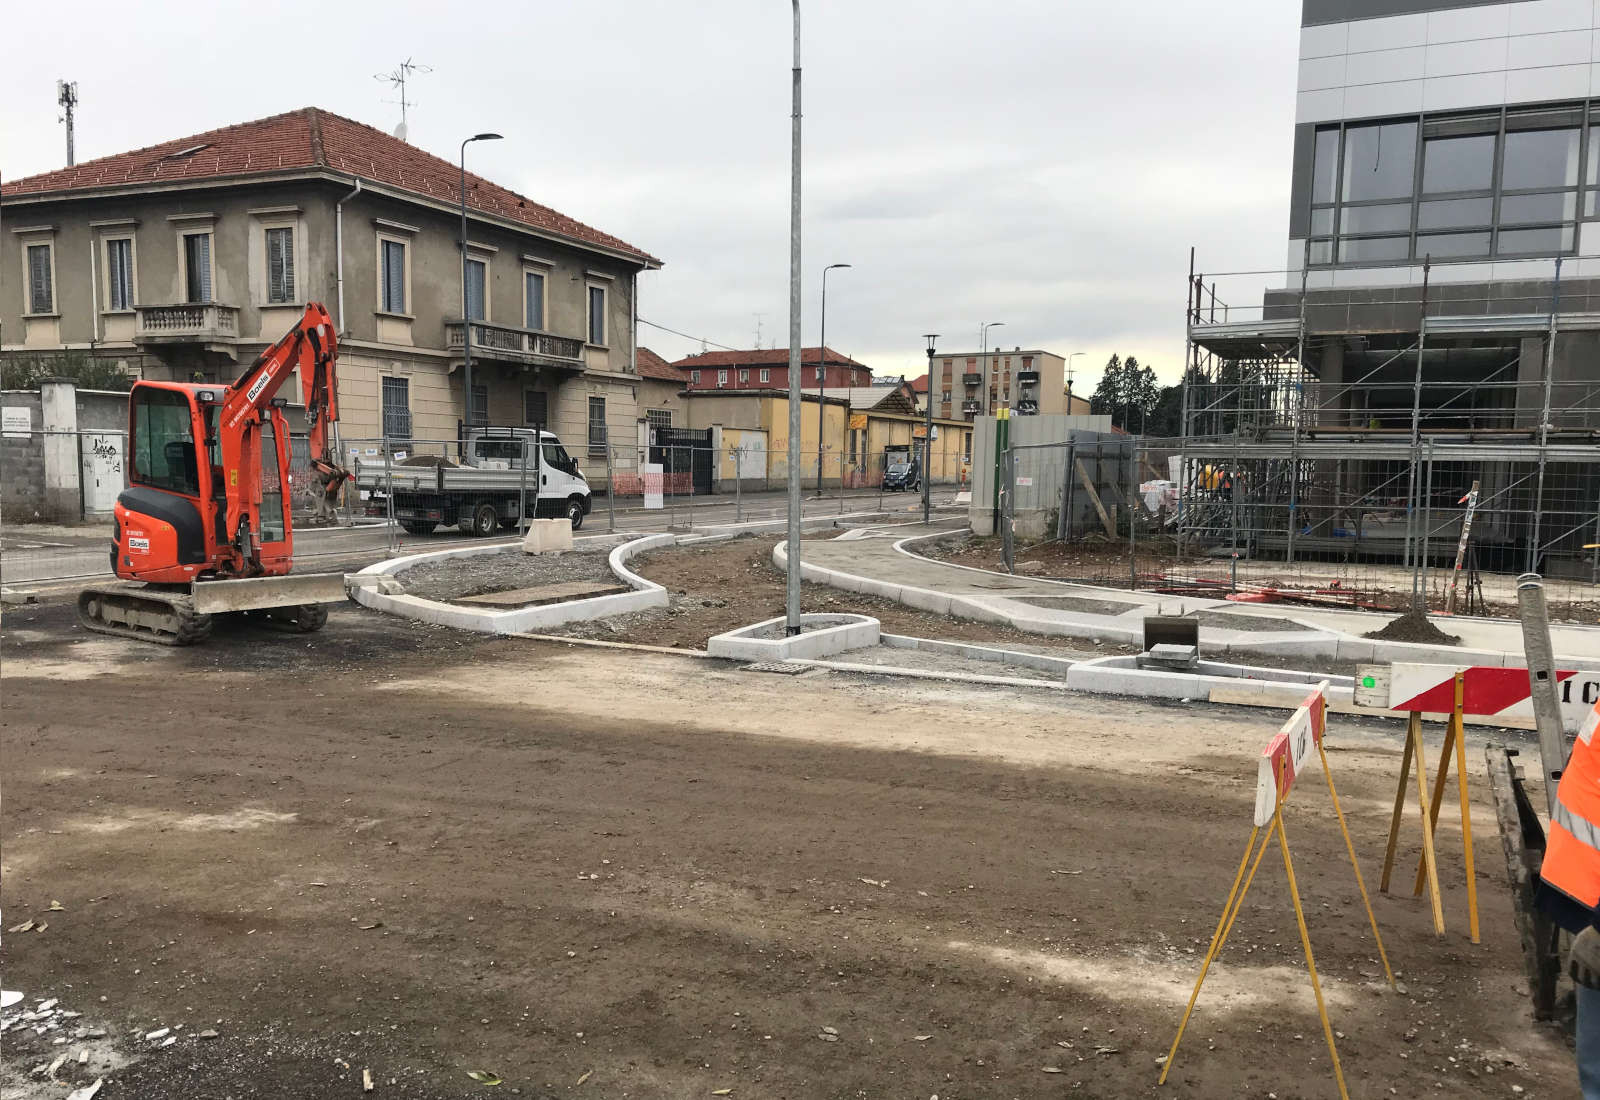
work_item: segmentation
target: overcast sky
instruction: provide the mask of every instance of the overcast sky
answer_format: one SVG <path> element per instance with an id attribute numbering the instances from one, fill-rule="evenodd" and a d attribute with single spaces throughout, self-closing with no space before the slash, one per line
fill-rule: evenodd
<path id="1" fill-rule="evenodd" d="M 1087 391 L 1110 353 L 1132 354 L 1175 381 L 1182 361 L 1184 281 L 1192 244 L 1205 271 L 1277 268 L 1284 262 L 1299 6 L 1282 0 L 1238 0 L 1218 5 L 1027 0 L 805 0 L 804 342 L 817 342 L 820 269 L 829 262 L 855 265 L 829 275 L 828 343 L 888 374 L 923 371 L 922 332 L 942 332 L 941 348 L 972 350 L 980 321 L 1004 320 L 989 342 L 1083 353 L 1074 390 Z M 7 19 L 5 66 L 0 66 L 0 173 L 10 179 L 63 165 L 65 140 L 54 101 L 56 77 L 78 80 L 77 156 L 80 161 L 313 104 L 389 130 L 400 120 L 394 92 L 372 78 L 410 56 L 432 67 L 411 85 L 410 141 L 453 161 L 460 137 L 489 128 L 508 138 L 470 150 L 472 169 L 662 257 L 666 267 L 642 279 L 642 317 L 734 348 L 762 346 L 787 346 L 790 6 L 780 0 L 554 0 L 459 3 L 212 3 L 156 19 L 153 7 L 131 38 L 127 4 L 64 2 L 18 6 Z M 674 359 L 700 345 L 641 326 L 641 342 Z"/>

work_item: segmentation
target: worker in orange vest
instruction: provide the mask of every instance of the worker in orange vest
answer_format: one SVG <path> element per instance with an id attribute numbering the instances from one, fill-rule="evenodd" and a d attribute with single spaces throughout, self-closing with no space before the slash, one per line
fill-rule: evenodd
<path id="1" fill-rule="evenodd" d="M 1579 1083 L 1584 1100 L 1600 1100 L 1600 745 L 1593 743 L 1600 728 L 1600 701 L 1585 719 L 1558 784 L 1540 876 L 1538 902 L 1562 928 L 1575 934 L 1569 955 L 1569 972 L 1577 987 L 1576 1051 Z"/>

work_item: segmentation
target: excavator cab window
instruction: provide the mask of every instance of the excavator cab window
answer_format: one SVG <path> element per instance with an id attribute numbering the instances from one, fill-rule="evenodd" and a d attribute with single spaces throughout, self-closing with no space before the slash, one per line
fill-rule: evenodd
<path id="1" fill-rule="evenodd" d="M 197 458 L 192 428 L 191 409 L 187 395 L 181 392 L 156 389 L 141 389 L 134 392 L 133 403 L 130 480 L 135 483 L 190 496 L 199 496 L 199 484 Z"/>
<path id="2" fill-rule="evenodd" d="M 282 479 L 280 473 L 277 416 L 263 416 L 260 427 L 262 496 L 259 510 L 261 529 L 260 536 L 263 542 L 279 542 L 285 539 L 284 499 Z"/>

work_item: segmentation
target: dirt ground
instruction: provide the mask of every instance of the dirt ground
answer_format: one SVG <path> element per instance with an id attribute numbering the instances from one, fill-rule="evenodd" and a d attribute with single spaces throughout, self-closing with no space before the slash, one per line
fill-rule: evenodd
<path id="1" fill-rule="evenodd" d="M 571 624 L 560 631 L 573 636 L 664 646 L 703 649 L 710 636 L 784 614 L 786 576 L 771 563 L 774 538 L 747 536 L 703 546 L 681 546 L 652 551 L 633 559 L 629 568 L 669 590 L 669 608 L 596 622 Z M 1101 656 L 1125 651 L 1122 647 L 1041 636 L 1003 626 L 922 612 L 892 601 L 803 582 L 801 603 L 806 612 L 856 612 L 878 617 L 885 633 L 979 642 L 1016 644 L 1064 656 Z"/>
<path id="2" fill-rule="evenodd" d="M 1249 830 L 1257 753 L 1281 717 L 1264 711 L 1163 706 L 1077 695 L 816 674 L 785 678 L 700 659 L 449 633 L 342 606 L 315 637 L 220 628 L 205 648 L 171 650 L 82 634 L 62 601 L 7 611 L 1 643 L 5 926 L 40 920 L 47 929 L 4 935 L 4 985 L 77 1013 L 57 1033 L 13 1025 L 0 1077 L 6 1097 L 60 1096 L 116 1058 L 98 1099 L 357 1097 L 367 1069 L 378 1097 L 451 1098 L 485 1095 L 469 1070 L 504 1079 L 492 1095 L 634 1097 L 1327 1097 L 1335 1096 L 1276 851 L 1262 869 L 1164 1090 L 1155 1079 Z M 1530 1021 L 1492 815 L 1475 809 L 1483 945 L 1466 942 L 1459 833 L 1448 811 L 1441 822 L 1449 935 L 1435 940 L 1425 906 L 1408 895 L 1378 898 L 1379 920 L 1405 992 L 1386 992 L 1325 792 L 1312 783 L 1290 802 L 1295 865 L 1352 1096 L 1576 1098 L 1570 1053 Z M 1331 753 L 1369 881 L 1375 876 L 1400 749 L 1393 727 L 1335 721 Z M 27 1076 L 66 1052 L 56 1085 Z"/>
<path id="3" fill-rule="evenodd" d="M 607 564 L 609 550 L 571 551 L 559 554 L 529 554 L 513 546 L 505 552 L 427 562 L 399 572 L 395 577 L 408 594 L 436 600 L 456 600 L 469 596 L 571 581 L 611 582 L 615 580 Z"/>
<path id="4" fill-rule="evenodd" d="M 1404 611 L 1410 605 L 1412 573 L 1399 565 L 1356 562 L 1298 561 L 1295 565 L 1245 558 L 1236 563 L 1239 589 L 1306 589 L 1308 602 L 1318 606 Z M 1051 541 L 1017 546 L 1015 553 L 1018 573 L 1114 588 L 1130 587 L 1129 550 L 1126 537 L 1111 540 L 1095 535 L 1069 544 Z M 1180 559 L 1170 538 L 1139 544 L 1135 563 L 1140 589 L 1173 588 L 1202 584 L 1222 599 L 1234 577 L 1234 565 L 1227 559 L 1189 555 Z M 1555 622 L 1600 623 L 1600 588 L 1581 581 L 1552 578 L 1546 583 L 1550 614 Z M 1000 538 L 967 535 L 917 550 L 927 556 L 986 569 L 1004 569 Z M 1514 574 L 1481 574 L 1482 600 L 1467 610 L 1467 580 L 1461 580 L 1458 610 L 1475 615 L 1504 618 L 1517 616 Z M 1434 565 L 1428 572 L 1424 596 L 1431 610 L 1442 611 L 1447 603 L 1450 571 Z M 1281 603 L 1290 608 L 1297 601 L 1285 598 Z"/>

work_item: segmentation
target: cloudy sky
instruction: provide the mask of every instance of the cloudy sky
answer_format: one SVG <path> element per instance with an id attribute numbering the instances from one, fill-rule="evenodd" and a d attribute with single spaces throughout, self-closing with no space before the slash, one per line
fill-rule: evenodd
<path id="1" fill-rule="evenodd" d="M 1205 270 L 1273 269 L 1284 262 L 1299 6 L 1284 0 L 1235 0 L 1221 5 L 1073 0 L 805 0 L 805 343 L 817 341 L 820 268 L 828 262 L 855 265 L 829 276 L 828 342 L 886 373 L 922 373 L 922 332 L 942 332 L 941 347 L 972 350 L 980 321 L 1002 320 L 990 342 L 1083 353 L 1075 389 L 1086 390 L 1111 352 L 1136 355 L 1171 381 L 1181 368 L 1184 281 L 1192 244 Z M 539 0 L 533 2 L 221 3 L 188 7 L 184 18 L 142 18 L 149 33 L 130 39 L 127 4 L 63 2 L 22 6 L 7 19 L 8 60 L 0 70 L 0 173 L 11 179 L 64 164 L 64 138 L 54 101 L 58 76 L 79 81 L 79 161 L 313 104 L 389 130 L 400 118 L 393 90 L 373 78 L 410 56 L 432 68 L 411 84 L 410 140 L 451 160 L 461 136 L 492 128 L 508 140 L 473 147 L 473 169 L 663 257 L 666 267 L 642 280 L 642 317 L 735 348 L 787 345 L 790 6 L 780 0 Z M 699 343 L 643 327 L 640 341 L 671 358 L 699 349 Z"/>

